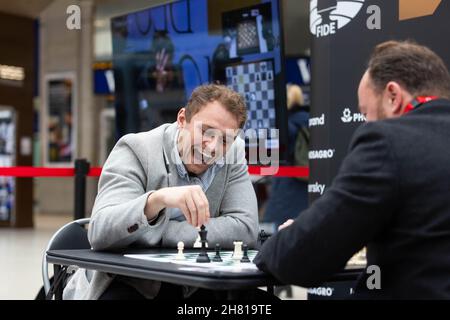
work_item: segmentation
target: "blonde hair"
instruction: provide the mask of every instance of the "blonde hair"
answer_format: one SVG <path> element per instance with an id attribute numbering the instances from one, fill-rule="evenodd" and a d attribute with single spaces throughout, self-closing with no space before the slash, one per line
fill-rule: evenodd
<path id="1" fill-rule="evenodd" d="M 293 106 L 297 105 L 301 105 L 300 106 L 304 104 L 304 99 L 302 89 L 297 85 L 288 85 L 287 90 L 287 107 L 289 111 Z"/>

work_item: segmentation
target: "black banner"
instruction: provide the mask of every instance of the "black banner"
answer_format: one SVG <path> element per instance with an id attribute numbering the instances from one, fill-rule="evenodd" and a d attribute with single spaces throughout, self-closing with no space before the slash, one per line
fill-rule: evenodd
<path id="1" fill-rule="evenodd" d="M 311 202 L 322 195 L 335 177 L 343 159 L 347 153 L 351 137 L 357 127 L 366 120 L 359 112 L 357 93 L 359 82 L 366 69 L 368 60 L 373 47 L 386 40 L 412 40 L 429 47 L 444 59 L 450 67 L 450 1 L 428 0 L 417 1 L 401 0 L 382 1 L 378 0 L 310 0 L 310 25 L 313 36 L 312 55 L 312 104 L 310 124 L 311 131 L 310 160 L 310 178 L 309 193 Z"/>

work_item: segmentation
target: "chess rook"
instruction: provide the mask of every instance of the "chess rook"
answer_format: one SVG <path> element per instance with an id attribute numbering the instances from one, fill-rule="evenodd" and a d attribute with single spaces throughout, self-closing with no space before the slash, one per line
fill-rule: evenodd
<path id="1" fill-rule="evenodd" d="M 234 246 L 234 250 L 232 259 L 240 261 L 242 259 L 243 255 L 242 248 L 243 242 L 241 241 L 235 241 L 233 242 Z"/>

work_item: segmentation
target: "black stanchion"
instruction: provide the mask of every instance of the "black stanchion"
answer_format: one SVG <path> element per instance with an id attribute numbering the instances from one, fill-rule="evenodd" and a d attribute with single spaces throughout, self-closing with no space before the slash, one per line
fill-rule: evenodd
<path id="1" fill-rule="evenodd" d="M 76 159 L 75 162 L 75 185 L 74 194 L 75 192 L 74 199 L 74 220 L 80 219 L 85 217 L 86 190 L 86 177 L 89 172 L 90 168 L 89 162 L 85 159 Z"/>

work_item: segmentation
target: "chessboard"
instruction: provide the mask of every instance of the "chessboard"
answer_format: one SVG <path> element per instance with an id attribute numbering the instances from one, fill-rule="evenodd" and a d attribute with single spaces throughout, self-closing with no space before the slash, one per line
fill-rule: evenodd
<path id="1" fill-rule="evenodd" d="M 261 129 L 276 129 L 275 100 L 274 64 L 271 60 L 262 61 L 242 64 L 229 66 L 226 69 L 227 86 L 245 97 L 248 111 L 248 119 L 243 130 L 252 129 L 256 130 Z"/>
<path id="2" fill-rule="evenodd" d="M 257 52 L 259 51 L 259 39 L 256 19 L 252 19 L 250 20 L 246 20 L 242 22 L 237 25 L 237 47 L 240 52 L 244 51 Z"/>
<path id="3" fill-rule="evenodd" d="M 219 262 L 200 263 L 196 262 L 198 256 L 200 251 L 184 252 L 186 260 L 176 260 L 177 253 L 163 253 L 165 252 L 148 254 L 125 254 L 124 256 L 128 258 L 138 259 L 163 263 L 170 263 L 179 265 L 185 267 L 193 267 L 196 269 L 213 269 L 216 271 L 239 272 L 241 271 L 258 270 L 255 264 L 251 263 L 242 263 L 238 260 L 232 259 L 233 251 L 224 250 L 219 253 L 223 261 Z M 259 251 L 254 250 L 248 250 L 248 256 L 251 262 Z M 208 254 L 211 260 L 215 254 L 213 251 L 209 251 Z"/>

